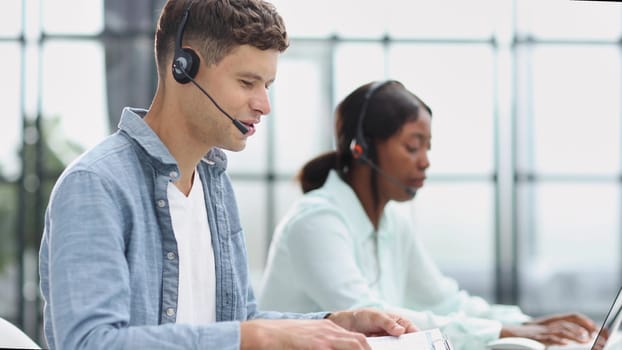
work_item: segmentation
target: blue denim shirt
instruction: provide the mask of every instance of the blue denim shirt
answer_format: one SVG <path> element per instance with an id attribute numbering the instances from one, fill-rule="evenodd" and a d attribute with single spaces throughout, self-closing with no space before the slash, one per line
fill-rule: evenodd
<path id="1" fill-rule="evenodd" d="M 225 172 L 227 158 L 220 149 L 212 149 L 199 164 L 214 252 L 216 281 L 216 323 L 204 326 L 175 324 L 178 295 L 178 271 L 177 246 L 172 227 L 167 198 L 167 184 L 179 178 L 180 174 L 175 160 L 158 137 L 143 120 L 146 110 L 126 108 L 123 112 L 118 131 L 75 161 L 61 175 L 53 189 L 45 217 L 45 226 L 40 251 L 40 273 L 41 289 L 44 300 L 44 330 L 47 343 L 51 349 L 240 349 L 240 321 L 259 318 L 322 318 L 326 313 L 302 314 L 263 312 L 257 310 L 255 297 L 249 281 L 245 241 L 231 184 Z"/>

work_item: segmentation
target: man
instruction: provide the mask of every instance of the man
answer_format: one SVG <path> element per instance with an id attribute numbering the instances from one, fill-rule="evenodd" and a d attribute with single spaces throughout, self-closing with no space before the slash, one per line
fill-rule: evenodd
<path id="1" fill-rule="evenodd" d="M 248 276 L 245 244 L 232 188 L 225 171 L 226 159 L 221 149 L 241 151 L 262 117 L 270 112 L 267 90 L 275 78 L 278 55 L 289 45 L 282 19 L 271 5 L 261 0 L 168 0 L 161 13 L 156 34 L 155 47 L 159 79 L 156 94 L 149 110 L 124 109 L 118 131 L 67 167 L 55 186 L 46 213 L 44 235 L 40 252 L 41 287 L 45 302 L 44 329 L 48 346 L 53 349 L 95 348 L 116 349 L 200 348 L 217 349 L 370 349 L 363 335 L 386 334 L 396 335 L 416 330 L 410 322 L 397 316 L 369 309 L 331 313 L 297 314 L 258 311 Z"/>

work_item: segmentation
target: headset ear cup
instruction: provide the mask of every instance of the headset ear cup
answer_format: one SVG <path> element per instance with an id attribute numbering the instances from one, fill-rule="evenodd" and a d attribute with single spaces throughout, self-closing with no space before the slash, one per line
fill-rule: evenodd
<path id="1" fill-rule="evenodd" d="M 176 81 L 182 84 L 188 83 L 191 77 L 193 80 L 198 72 L 200 64 L 200 60 L 198 56 L 194 50 L 188 48 L 184 48 L 178 51 L 174 59 L 174 62 L 172 70 L 173 76 Z"/>
<path id="2" fill-rule="evenodd" d="M 356 139 L 353 139 L 350 145 L 351 155 L 352 153 L 353 158 L 358 160 L 363 161 L 366 159 L 366 151 L 364 145 L 358 143 Z"/>

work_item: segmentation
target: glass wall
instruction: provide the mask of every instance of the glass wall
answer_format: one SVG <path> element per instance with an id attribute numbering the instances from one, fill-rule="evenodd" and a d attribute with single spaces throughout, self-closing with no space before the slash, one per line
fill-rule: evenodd
<path id="1" fill-rule="evenodd" d="M 613 2 L 510 0 L 383 1 L 382 7 L 374 0 L 307 1 L 275 0 L 275 4 L 286 21 L 292 45 L 281 57 L 276 83 L 271 89 L 272 113 L 263 120 L 244 153 L 229 153 L 229 171 L 235 188 L 246 233 L 252 279 L 258 289 L 274 225 L 301 193 L 293 178 L 305 161 L 333 147 L 333 107 L 354 88 L 371 80 L 398 79 L 430 105 L 433 111 L 433 143 L 428 180 L 413 202 L 403 204 L 404 215 L 413 215 L 416 230 L 444 272 L 457 279 L 465 290 L 494 302 L 517 303 L 530 315 L 577 310 L 600 320 L 620 284 L 622 195 L 621 52 L 622 5 Z M 118 0 L 78 1 L 21 0 L 7 2 L 0 13 L 0 62 L 5 69 L 0 84 L 3 126 L 0 130 L 0 274 L 0 316 L 14 322 L 36 339 L 40 339 L 41 305 L 38 289 L 37 258 L 43 215 L 49 192 L 58 174 L 73 159 L 116 129 L 122 106 L 148 107 L 157 82 L 152 45 L 154 23 L 164 0 Z"/>
<path id="2" fill-rule="evenodd" d="M 566 305 L 578 305 L 587 312 L 602 317 L 620 283 L 621 221 L 621 147 L 620 98 L 621 94 L 620 27 L 620 4 L 608 3 L 552 1 L 545 4 L 535 1 L 518 1 L 517 6 L 516 73 L 516 118 L 514 134 L 516 138 L 516 230 L 520 251 L 518 256 L 520 300 L 527 312 L 552 312 Z M 550 21 L 550 13 L 555 13 L 556 21 Z"/>

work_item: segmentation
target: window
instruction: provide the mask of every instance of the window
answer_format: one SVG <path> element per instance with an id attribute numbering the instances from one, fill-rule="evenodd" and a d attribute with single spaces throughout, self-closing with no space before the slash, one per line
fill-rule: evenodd
<path id="1" fill-rule="evenodd" d="M 426 184 L 414 201 L 400 206 L 415 221 L 415 231 L 444 272 L 459 281 L 461 287 L 492 302 L 516 303 L 533 315 L 577 310 L 599 319 L 620 282 L 622 222 L 622 112 L 619 101 L 622 91 L 620 40 L 622 33 L 622 10 L 616 2 L 552 0 L 494 0 L 414 2 L 386 0 L 381 7 L 374 1 L 349 0 L 308 2 L 273 0 L 287 25 L 292 45 L 281 57 L 276 82 L 270 89 L 272 112 L 265 116 L 244 152 L 229 153 L 229 167 L 247 240 L 252 281 L 258 289 L 273 228 L 301 193 L 293 178 L 307 160 L 333 148 L 334 107 L 353 89 L 372 80 L 398 79 L 433 108 L 431 166 Z M 115 130 L 123 106 L 148 107 L 157 83 L 153 53 L 153 29 L 164 0 L 98 1 L 61 0 L 51 1 L 6 1 L 0 14 L 0 62 L 5 69 L 0 84 L 3 122 L 0 131 L 0 278 L 0 316 L 11 320 L 39 341 L 42 308 L 38 299 L 36 257 L 41 233 L 42 217 L 50 190 L 61 170 L 79 154 Z"/>

